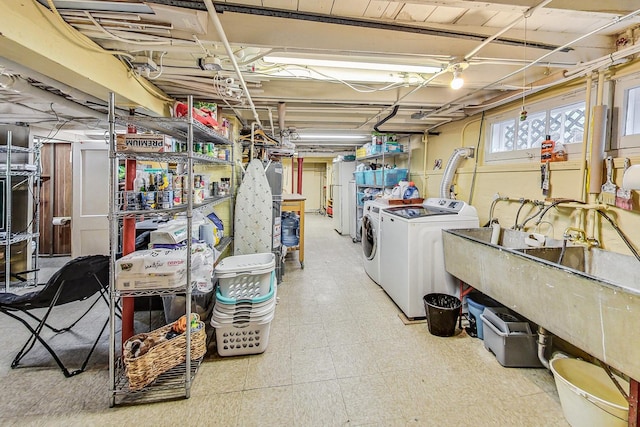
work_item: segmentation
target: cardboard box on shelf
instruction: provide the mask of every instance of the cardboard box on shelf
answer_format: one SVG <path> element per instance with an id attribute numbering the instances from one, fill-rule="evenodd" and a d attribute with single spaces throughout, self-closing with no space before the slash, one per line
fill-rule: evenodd
<path id="1" fill-rule="evenodd" d="M 118 134 L 117 139 L 116 150 L 120 152 L 146 152 L 165 153 L 173 151 L 173 138 L 160 134 L 138 134 L 128 133 L 126 134 Z"/>

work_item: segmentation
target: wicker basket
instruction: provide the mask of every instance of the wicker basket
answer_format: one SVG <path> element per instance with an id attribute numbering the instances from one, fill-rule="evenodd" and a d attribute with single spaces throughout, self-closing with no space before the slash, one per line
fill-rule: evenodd
<path id="1" fill-rule="evenodd" d="M 134 358 L 127 349 L 126 343 L 123 358 L 129 383 L 129 389 L 133 391 L 141 389 L 151 383 L 161 374 L 186 361 L 186 332 L 178 336 L 155 345 L 144 355 Z M 198 316 L 198 329 L 192 328 L 191 335 L 191 360 L 197 360 L 206 354 L 206 335 L 204 322 L 200 321 Z M 145 335 L 157 339 L 164 337 L 172 328 L 172 324 L 168 324 Z"/>

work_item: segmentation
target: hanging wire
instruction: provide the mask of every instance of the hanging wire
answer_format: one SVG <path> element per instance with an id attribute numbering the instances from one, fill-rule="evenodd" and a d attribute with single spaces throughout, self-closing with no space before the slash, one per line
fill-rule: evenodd
<path id="1" fill-rule="evenodd" d="M 526 87 L 526 67 L 523 71 L 522 96 L 522 110 L 520 116 L 520 121 L 525 121 L 527 118 L 527 113 L 525 109 Z M 525 12 L 524 21 L 524 33 L 523 56 L 523 64 L 524 62 L 526 65 L 527 59 L 526 51 L 527 47 L 527 18 L 528 20 L 527 12 Z"/>

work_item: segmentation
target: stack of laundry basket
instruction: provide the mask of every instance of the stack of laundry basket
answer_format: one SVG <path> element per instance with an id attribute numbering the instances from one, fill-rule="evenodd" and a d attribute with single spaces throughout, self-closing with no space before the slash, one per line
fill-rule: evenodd
<path id="1" fill-rule="evenodd" d="M 258 354 L 264 352 L 268 345 L 270 326 L 275 314 L 276 299 L 275 258 L 274 253 L 259 253 L 255 254 L 231 256 L 223 259 L 215 268 L 215 276 L 218 280 L 218 286 L 216 292 L 216 299 L 211 318 L 211 325 L 216 329 L 216 340 L 218 355 L 223 356 Z"/>

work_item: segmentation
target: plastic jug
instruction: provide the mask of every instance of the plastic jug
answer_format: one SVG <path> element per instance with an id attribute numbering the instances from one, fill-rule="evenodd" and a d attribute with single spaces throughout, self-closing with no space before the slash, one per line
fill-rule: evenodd
<path id="1" fill-rule="evenodd" d="M 409 184 L 405 190 L 403 194 L 403 199 L 410 199 L 419 198 L 419 191 L 415 185 L 414 182 L 409 182 Z"/>
<path id="2" fill-rule="evenodd" d="M 282 214 L 281 229 L 281 241 L 284 246 L 290 247 L 294 247 L 299 245 L 299 220 L 296 214 L 292 212 L 285 212 Z"/>

